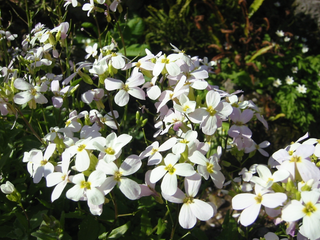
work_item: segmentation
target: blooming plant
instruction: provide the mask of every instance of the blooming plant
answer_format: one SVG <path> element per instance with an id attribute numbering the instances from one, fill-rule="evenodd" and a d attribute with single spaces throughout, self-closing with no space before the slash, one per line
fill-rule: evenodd
<path id="1" fill-rule="evenodd" d="M 1 223 L 12 222 L 14 227 L 6 225 L 0 229 L 2 236 L 14 239 L 74 239 L 76 235 L 81 239 L 111 239 L 123 236 L 132 239 L 189 239 L 193 236 L 207 236 L 199 229 L 217 215 L 219 206 L 210 199 L 210 188 L 233 195 L 231 210 L 239 211 L 239 223 L 247 227 L 263 216 L 269 216 L 278 225 L 289 226 L 283 232 L 293 237 L 297 234 L 310 239 L 320 238 L 320 231 L 313 222 L 318 222 L 319 195 L 318 140 L 303 138 L 270 156 L 268 165 L 256 164 L 249 170 L 241 170 L 242 178 L 234 178 L 231 171 L 240 171 L 245 161 L 243 157 L 251 158 L 257 153 L 265 157 L 270 155 L 263 149 L 271 144 L 267 141 L 257 144 L 253 139 L 251 127 L 259 125 L 268 130 L 268 124 L 256 104 L 251 100 L 245 100 L 241 90 L 230 93 L 214 85 L 208 80 L 215 64 L 197 56 L 191 56 L 171 44 L 172 52 L 155 54 L 146 48 L 140 48 L 135 45 L 126 46 L 122 30 L 131 25 L 124 26 L 121 0 L 74 1 L 64 1 L 65 15 L 59 15 L 59 22 L 52 28 L 41 23 L 32 26 L 29 33 L 21 38 L 23 42 L 15 49 L 6 53 L 6 60 L 1 72 L 0 103 L 2 131 L 9 139 L 8 146 L 3 147 L 7 152 L 1 153 L 2 191 L 7 198 L 0 198 L 6 204 L 0 210 L 7 213 L 0 217 Z M 76 27 L 67 21 L 68 10 L 75 8 L 96 22 L 97 35 L 92 45 L 73 44 Z M 0 40 L 7 48 L 18 36 L 4 29 L 5 37 Z M 104 15 L 106 26 L 103 32 L 97 18 Z M 239 229 L 239 233 L 242 237 L 251 232 Z M 226 157 L 234 157 L 237 167 Z M 132 54 L 132 48 L 139 52 L 137 57 Z M 112 35 L 120 35 L 118 43 Z M 82 56 L 76 56 L 78 50 L 83 52 Z M 62 11 L 59 4 L 55 6 Z"/>

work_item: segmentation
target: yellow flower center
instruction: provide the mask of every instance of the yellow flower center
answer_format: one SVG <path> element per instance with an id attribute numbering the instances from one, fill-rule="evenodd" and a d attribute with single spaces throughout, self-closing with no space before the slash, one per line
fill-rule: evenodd
<path id="1" fill-rule="evenodd" d="M 89 182 L 87 182 L 83 180 L 80 184 L 81 189 L 82 188 L 91 189 L 91 183 Z"/>
<path id="2" fill-rule="evenodd" d="M 45 159 L 40 162 L 41 166 L 43 166 L 47 164 L 48 160 Z"/>
<path id="3" fill-rule="evenodd" d="M 109 147 L 105 149 L 105 153 L 109 154 L 110 155 L 114 155 L 115 154 L 115 150 L 110 147 Z"/>
<path id="4" fill-rule="evenodd" d="M 157 148 L 153 148 L 151 151 L 151 155 L 156 154 L 154 153 L 158 152 L 158 149 Z"/>
<path id="5" fill-rule="evenodd" d="M 114 180 L 119 182 L 121 179 L 122 173 L 118 171 L 116 172 L 115 172 L 114 176 Z"/>
<path id="6" fill-rule="evenodd" d="M 183 112 L 185 112 L 189 109 L 191 108 L 187 105 L 186 104 L 183 108 Z"/>
<path id="7" fill-rule="evenodd" d="M 295 162 L 298 163 L 296 162 L 301 162 L 301 157 L 299 156 L 292 156 L 290 160 L 290 162 Z"/>
<path id="8" fill-rule="evenodd" d="M 216 114 L 216 110 L 211 106 L 210 106 L 208 107 L 207 107 L 206 111 L 209 112 L 210 116 L 214 116 Z"/>
<path id="9" fill-rule="evenodd" d="M 79 145 L 77 151 L 80 152 L 84 150 L 86 146 L 85 144 L 81 144 L 80 147 Z"/>
<path id="10" fill-rule="evenodd" d="M 174 168 L 175 167 L 170 164 L 166 166 L 165 169 L 167 172 L 168 170 L 168 173 L 172 175 L 172 173 L 173 175 L 176 169 Z"/>
<path id="11" fill-rule="evenodd" d="M 125 84 L 123 88 L 124 91 L 128 92 L 130 90 L 128 84 Z"/>
<path id="12" fill-rule="evenodd" d="M 318 209 L 316 207 L 313 203 L 309 202 L 305 204 L 305 207 L 302 211 L 308 216 L 309 216 Z"/>
<path id="13" fill-rule="evenodd" d="M 31 95 L 35 96 L 37 93 L 36 89 L 33 88 L 31 91 Z"/>
<path id="14" fill-rule="evenodd" d="M 262 201 L 262 195 L 260 193 L 254 198 L 259 205 Z"/>
<path id="15" fill-rule="evenodd" d="M 194 198 L 190 196 L 186 196 L 188 197 L 184 198 L 183 203 L 190 204 L 194 202 L 193 199 Z"/>
<path id="16" fill-rule="evenodd" d="M 212 164 L 208 162 L 206 164 L 207 166 L 206 167 L 209 174 L 210 172 L 210 174 L 214 172 L 213 166 L 214 168 L 213 164 Z"/>
<path id="17" fill-rule="evenodd" d="M 70 119 L 69 121 L 68 119 L 65 123 L 66 127 L 68 127 L 71 123 Z"/>
<path id="18" fill-rule="evenodd" d="M 165 58 L 164 57 L 161 61 L 161 63 L 163 63 L 167 64 L 171 61 L 169 59 Z"/>

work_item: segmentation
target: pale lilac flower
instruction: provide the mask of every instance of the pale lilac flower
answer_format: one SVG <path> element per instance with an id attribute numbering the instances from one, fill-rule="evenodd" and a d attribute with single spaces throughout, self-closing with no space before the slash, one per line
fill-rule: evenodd
<path id="1" fill-rule="evenodd" d="M 20 78 L 17 78 L 14 83 L 15 88 L 16 88 L 24 91 L 17 93 L 14 97 L 14 102 L 20 105 L 30 102 L 30 101 L 35 103 L 29 104 L 33 107 L 30 108 L 34 108 L 36 107 L 36 103 L 43 104 L 47 103 L 48 101 L 46 97 L 41 93 L 47 91 L 47 86 L 45 85 L 38 86 L 34 86 Z"/>
<path id="2" fill-rule="evenodd" d="M 270 142 L 266 141 L 261 142 L 260 144 L 256 144 L 255 141 L 252 140 L 253 144 L 250 146 L 245 148 L 245 153 L 249 153 L 254 151 L 257 150 L 264 156 L 267 157 L 269 157 L 269 153 L 262 149 L 268 147 L 270 144 Z"/>
<path id="3" fill-rule="evenodd" d="M 183 138 L 177 139 L 177 143 L 172 147 L 172 152 L 175 154 L 180 154 L 184 152 L 186 148 L 190 149 L 193 144 L 195 144 L 195 142 L 198 136 L 198 133 L 195 131 L 190 130 L 181 136 Z"/>
<path id="4" fill-rule="evenodd" d="M 228 131 L 228 135 L 234 138 L 234 139 L 238 137 L 240 135 L 247 138 L 251 138 L 252 134 L 252 132 L 245 124 L 251 120 L 253 116 L 253 111 L 249 109 L 246 109 L 241 112 L 240 109 L 233 107 L 233 111 L 230 115 L 231 120 L 233 121 L 234 125 L 232 125 Z"/>
<path id="5" fill-rule="evenodd" d="M 178 188 L 174 194 L 170 195 L 163 192 L 162 194 L 165 199 L 171 202 L 176 203 L 183 203 L 183 204 L 180 210 L 179 217 L 179 223 L 182 227 L 186 229 L 190 229 L 194 227 L 198 219 L 201 221 L 206 221 L 213 217 L 216 212 L 216 208 L 213 204 L 207 203 L 195 198 L 200 188 L 201 184 L 201 176 L 197 173 L 193 175 L 185 178 L 184 183 L 186 193 L 184 193 Z"/>
<path id="6" fill-rule="evenodd" d="M 232 201 L 232 205 L 233 209 L 238 210 L 243 210 L 240 215 L 239 222 L 244 226 L 249 226 L 255 221 L 259 214 L 262 205 L 269 208 L 275 208 L 282 205 L 286 201 L 287 197 L 287 194 L 277 192 L 277 193 L 270 192 L 269 190 L 263 190 L 263 188 L 256 184 L 255 189 L 255 194 L 249 193 L 241 193 L 233 197 Z"/>
<path id="7" fill-rule="evenodd" d="M 114 12 L 116 12 L 117 6 L 118 8 L 119 3 L 121 3 L 121 0 L 113 0 L 113 1 L 110 6 L 110 10 Z"/>
<path id="8" fill-rule="evenodd" d="M 87 91 L 81 95 L 81 99 L 84 103 L 89 104 L 93 101 L 97 101 L 95 102 L 101 101 L 105 94 L 104 93 L 104 89 L 100 88 L 96 88 L 98 89 L 91 89 Z"/>

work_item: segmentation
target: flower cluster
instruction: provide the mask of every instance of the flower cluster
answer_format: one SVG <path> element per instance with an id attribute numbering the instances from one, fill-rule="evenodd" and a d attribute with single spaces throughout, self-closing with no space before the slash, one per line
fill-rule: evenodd
<path id="1" fill-rule="evenodd" d="M 172 44 L 172 53 L 153 53 L 145 48 L 145 56 L 131 60 L 120 51 L 114 39 L 109 45 L 96 42 L 84 48 L 85 58 L 78 62 L 66 61 L 66 66 L 55 67 L 62 62 L 62 56 L 70 54 L 67 39 L 69 32 L 69 23 L 63 22 L 51 30 L 39 22 L 24 39 L 21 50 L 15 59 L 19 60 L 22 70 L 15 69 L 13 62 L 2 70 L 3 85 L 0 90 L 0 111 L 3 116 L 11 114 L 22 115 L 25 109 L 35 111 L 39 108 L 60 112 L 61 119 L 54 125 L 48 121 L 40 136 L 29 128 L 42 144 L 41 148 L 25 152 L 22 158 L 35 185 L 44 179 L 47 187 L 52 187 L 51 202 L 55 201 L 63 195 L 72 201 L 85 201 L 93 215 L 101 215 L 109 194 L 113 198 L 114 189 L 118 189 L 126 198 L 133 200 L 151 196 L 161 203 L 163 197 L 168 202 L 181 204 L 178 220 L 183 229 L 194 228 L 198 220 L 207 221 L 216 214 L 218 207 L 204 199 L 202 192 L 205 180 L 219 189 L 224 188 L 226 177 L 220 161 L 227 151 L 240 158 L 245 154 L 254 155 L 257 151 L 266 158 L 270 155 L 263 149 L 271 145 L 267 140 L 257 144 L 252 138 L 253 134 L 249 122 L 257 120 L 267 129 L 269 125 L 253 101 L 245 99 L 239 90 L 231 94 L 210 83 L 209 78 L 216 63 L 197 56 L 190 56 Z M 288 222 L 288 234 L 294 235 L 295 229 L 301 219 L 300 234 L 311 239 L 320 238 L 320 234 L 315 223 L 319 223 L 318 211 L 320 194 L 318 190 L 320 175 L 317 161 L 320 156 L 320 145 L 318 139 L 310 139 L 301 143 L 303 139 L 275 153 L 269 158 L 269 166 L 257 165 L 241 171 L 243 181 L 239 189 L 246 192 L 233 196 L 232 205 L 235 210 L 242 210 L 238 221 L 245 227 L 255 222 L 262 209 L 277 222 Z M 91 0 L 81 7 L 89 16 L 97 11 L 104 12 L 108 17 L 110 12 L 121 11 L 120 1 Z M 150 114 L 155 122 L 150 123 L 152 140 L 146 138 L 142 151 L 134 149 L 138 138 L 134 130 L 144 127 L 150 119 L 142 117 L 140 112 Z M 7 182 L 0 190 L 19 203 L 20 196 L 11 183 Z M 136 112 L 136 126 L 130 129 L 127 125 L 128 112 Z M 12 41 L 17 35 L 1 32 L 2 40 Z M 79 7 L 80 3 L 75 0 L 66 0 L 64 6 Z M 296 87 L 301 94 L 307 91 L 303 84 Z M 289 75 L 285 81 L 289 86 L 295 82 Z M 273 86 L 280 86 L 282 81 L 278 79 Z M 224 141 L 214 142 L 220 137 Z M 143 174 L 144 182 L 138 178 Z M 73 98 L 77 91 L 79 98 Z M 283 32 L 278 32 L 279 36 L 283 37 Z"/>
<path id="2" fill-rule="evenodd" d="M 253 173 L 249 176 L 242 175 L 244 181 L 250 183 L 253 187 L 254 193 L 247 192 L 236 195 L 232 200 L 232 205 L 235 210 L 243 210 L 240 215 L 239 220 L 242 225 L 247 226 L 252 224 L 257 218 L 263 205 L 265 214 L 272 218 L 276 224 L 286 221 L 288 235 L 295 236 L 297 228 L 300 234 L 308 239 L 320 239 L 320 232 L 318 226 L 320 220 L 319 215 L 320 205 L 319 200 L 320 195 L 319 191 L 320 171 L 318 166 L 319 152 L 319 140 L 312 138 L 305 140 L 309 135 L 304 136 L 285 148 L 277 151 L 269 158 L 268 166 L 264 165 L 255 165 Z M 253 175 L 256 172 L 258 176 Z"/>

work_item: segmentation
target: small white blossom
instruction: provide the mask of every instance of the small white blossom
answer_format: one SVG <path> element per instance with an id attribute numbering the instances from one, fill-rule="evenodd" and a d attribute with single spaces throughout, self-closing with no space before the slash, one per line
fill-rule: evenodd
<path id="1" fill-rule="evenodd" d="M 278 86 L 282 85 L 282 83 L 280 79 L 276 79 L 273 83 L 274 88 L 275 87 L 280 87 Z"/>
<path id="2" fill-rule="evenodd" d="M 281 30 L 277 30 L 276 33 L 279 37 L 284 37 L 284 32 Z"/>
<path id="3" fill-rule="evenodd" d="M 293 77 L 287 76 L 285 80 L 288 85 L 292 85 L 294 82 Z"/>
<path id="4" fill-rule="evenodd" d="M 307 89 L 304 84 L 300 85 L 300 83 L 296 88 L 296 90 L 300 93 L 301 93 L 305 94 L 307 90 Z"/>

